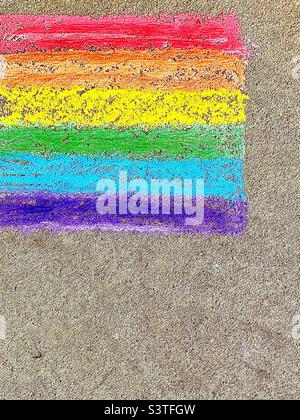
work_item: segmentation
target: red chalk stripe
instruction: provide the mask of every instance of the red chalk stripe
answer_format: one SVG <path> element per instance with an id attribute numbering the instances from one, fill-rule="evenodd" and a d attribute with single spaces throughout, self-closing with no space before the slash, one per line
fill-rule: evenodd
<path id="1" fill-rule="evenodd" d="M 159 17 L 133 16 L 126 15 L 103 17 L 95 19 L 87 17 L 52 16 L 0 15 L 0 53 L 4 54 L 31 51 L 80 50 L 97 49 L 121 49 L 144 50 L 151 48 L 162 49 L 187 49 L 196 48 L 217 50 L 238 55 L 247 55 L 248 51 L 241 41 L 241 33 L 236 14 L 211 18 L 207 18 L 197 15 L 182 15 L 172 16 L 164 15 Z"/>

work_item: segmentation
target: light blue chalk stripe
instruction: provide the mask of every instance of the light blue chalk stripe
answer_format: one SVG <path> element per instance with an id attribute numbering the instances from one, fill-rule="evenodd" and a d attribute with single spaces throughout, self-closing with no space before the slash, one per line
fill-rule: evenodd
<path id="1" fill-rule="evenodd" d="M 220 197 L 227 199 L 246 198 L 243 177 L 243 161 L 239 159 L 198 160 L 194 159 L 170 161 L 152 160 L 133 160 L 122 158 L 98 158 L 70 155 L 54 155 L 50 157 L 46 157 L 20 153 L 0 155 L 0 192 L 38 192 L 45 191 L 57 194 L 72 194 L 79 193 L 88 194 L 95 193 L 97 184 L 102 179 L 110 179 L 116 182 L 117 189 L 120 171 L 127 171 L 129 180 L 136 178 L 142 178 L 150 185 L 151 179 L 190 179 L 194 180 L 203 179 L 205 183 L 205 195 Z"/>

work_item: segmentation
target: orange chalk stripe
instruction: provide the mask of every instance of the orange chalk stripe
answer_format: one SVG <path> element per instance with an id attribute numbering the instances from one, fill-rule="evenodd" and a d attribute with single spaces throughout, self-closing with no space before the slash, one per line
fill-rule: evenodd
<path id="1" fill-rule="evenodd" d="M 119 89 L 126 88 L 173 90 L 189 90 L 198 91 L 206 89 L 219 89 L 224 88 L 228 90 L 241 89 L 245 81 L 245 71 L 246 59 L 218 51 L 189 50 L 141 51 L 110 51 L 92 52 L 88 51 L 33 53 L 6 55 L 6 67 L 4 75 L 0 81 L 0 85 L 11 88 L 18 86 L 22 87 L 32 85 L 38 87 L 45 86 L 69 88 L 80 85 Z"/>

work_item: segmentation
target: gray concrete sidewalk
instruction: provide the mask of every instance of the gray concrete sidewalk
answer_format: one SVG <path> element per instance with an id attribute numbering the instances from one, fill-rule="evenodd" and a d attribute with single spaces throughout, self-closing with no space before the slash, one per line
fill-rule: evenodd
<path id="1" fill-rule="evenodd" d="M 26 237 L 11 231 L 0 232 L 0 314 L 6 321 L 6 340 L 0 340 L 0 399 L 252 399 L 298 399 L 300 395 L 300 340 L 293 330 L 293 318 L 300 313 L 299 238 L 299 98 L 300 78 L 291 59 L 300 54 L 299 2 L 294 0 L 186 1 L 72 1 L 0 0 L 0 13 L 31 13 L 90 14 L 180 12 L 216 13 L 234 11 L 239 13 L 245 35 L 260 46 L 257 57 L 250 63 L 247 73 L 247 90 L 252 98 L 248 111 L 246 177 L 251 209 L 248 233 L 242 238 L 207 238 L 143 236 L 138 234 L 82 233 L 53 236 L 43 232 Z"/>

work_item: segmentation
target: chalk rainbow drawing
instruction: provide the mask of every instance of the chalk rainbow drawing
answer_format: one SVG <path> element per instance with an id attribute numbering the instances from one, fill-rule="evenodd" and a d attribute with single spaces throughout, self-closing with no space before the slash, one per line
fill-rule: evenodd
<path id="1" fill-rule="evenodd" d="M 143 232 L 191 232 L 195 234 L 242 234 L 247 226 L 247 200 L 243 175 L 245 144 L 244 126 L 246 119 L 245 69 L 249 52 L 243 44 L 238 20 L 236 14 L 211 17 L 184 14 L 173 16 L 165 15 L 154 17 L 124 15 L 95 18 L 84 17 L 0 15 L 0 43 L 1 65 L 0 94 L 0 227 L 27 230 L 41 229 L 62 230 L 66 229 L 137 230 Z M 164 177 L 171 180 L 175 178 L 205 179 L 205 209 L 204 222 L 198 226 L 185 226 L 184 215 L 110 215 L 99 215 L 96 210 L 96 186 L 99 179 L 108 177 L 117 180 L 120 171 L 128 171 L 129 176 L 147 179 Z"/>

